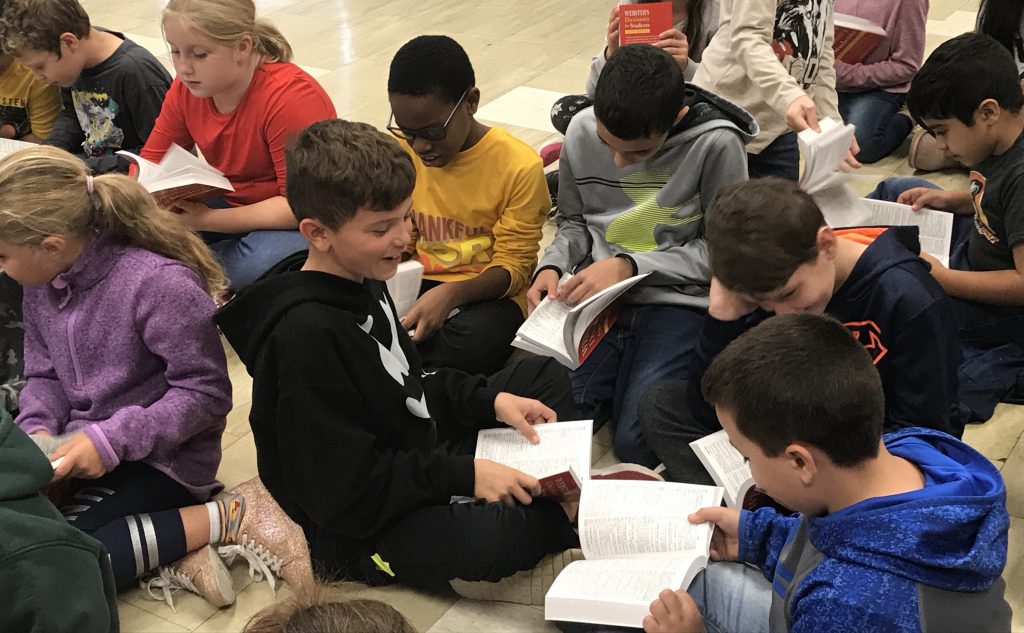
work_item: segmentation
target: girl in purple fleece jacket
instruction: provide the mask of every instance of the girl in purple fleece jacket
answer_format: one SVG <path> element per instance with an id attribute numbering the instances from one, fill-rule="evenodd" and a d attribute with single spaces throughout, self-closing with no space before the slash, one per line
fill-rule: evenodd
<path id="1" fill-rule="evenodd" d="M 60 508 L 69 522 L 105 544 L 120 588 L 136 583 L 137 576 L 204 548 L 203 574 L 161 573 L 157 587 L 198 589 L 212 576 L 227 577 L 225 566 L 207 544 L 235 542 L 244 513 L 246 499 L 239 493 L 202 505 L 222 487 L 215 479 L 221 456 L 221 439 L 232 398 L 225 357 L 213 319 L 213 296 L 227 285 L 222 271 L 202 241 L 156 204 L 143 187 L 124 175 L 90 176 L 81 162 L 56 148 L 40 147 L 19 151 L 0 160 L 0 261 L 6 273 L 24 287 L 26 385 L 21 394 L 17 425 L 35 439 L 54 464 L 54 482 L 67 481 Z M 234 599 L 230 581 L 214 602 Z"/>

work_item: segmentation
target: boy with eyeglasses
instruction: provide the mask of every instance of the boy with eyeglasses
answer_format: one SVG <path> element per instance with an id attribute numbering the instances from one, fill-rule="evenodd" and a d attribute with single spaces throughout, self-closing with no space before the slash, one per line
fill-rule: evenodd
<path id="1" fill-rule="evenodd" d="M 411 255 L 425 267 L 420 296 L 402 319 L 427 367 L 453 367 L 471 373 L 492 374 L 501 368 L 511 353 L 510 344 L 525 316 L 525 297 L 537 259 L 541 228 L 551 205 L 540 158 L 534 150 L 502 129 L 484 125 L 474 118 L 480 99 L 472 66 L 464 48 L 447 36 L 419 36 L 401 47 L 391 62 L 388 88 L 392 114 L 387 127 L 413 159 L 417 177 L 413 194 L 414 242 Z"/>

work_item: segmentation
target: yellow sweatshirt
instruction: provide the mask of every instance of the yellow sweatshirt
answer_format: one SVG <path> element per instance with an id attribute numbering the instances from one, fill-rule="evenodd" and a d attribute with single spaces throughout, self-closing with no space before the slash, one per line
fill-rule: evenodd
<path id="1" fill-rule="evenodd" d="M 551 204 L 540 157 L 533 149 L 501 128 L 490 129 L 476 145 L 458 154 L 452 162 L 441 168 L 425 167 L 405 141 L 401 144 L 412 157 L 416 171 L 416 183 L 413 195 L 415 258 L 424 265 L 424 278 L 444 282 L 470 279 L 492 267 L 501 267 L 511 274 L 511 284 L 503 296 L 514 299 L 525 312 L 525 297 L 537 259 L 543 224 Z"/>
<path id="2" fill-rule="evenodd" d="M 7 71 L 0 75 L 0 125 L 10 124 L 17 130 L 16 139 L 33 132 L 41 141 L 48 136 L 55 120 L 62 108 L 59 88 L 45 83 L 35 78 L 30 70 L 16 61 L 12 61 Z"/>

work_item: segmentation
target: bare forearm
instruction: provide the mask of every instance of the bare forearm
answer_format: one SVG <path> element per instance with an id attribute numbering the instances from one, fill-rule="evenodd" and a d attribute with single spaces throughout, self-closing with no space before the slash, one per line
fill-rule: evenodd
<path id="1" fill-rule="evenodd" d="M 495 267 L 486 270 L 474 278 L 456 282 L 449 282 L 445 284 L 453 293 L 456 306 L 482 301 L 497 299 L 503 297 L 510 287 L 511 281 L 511 274 L 503 268 Z"/>
<path id="2" fill-rule="evenodd" d="M 282 196 L 276 196 L 260 202 L 249 205 L 219 209 L 209 214 L 208 223 L 204 230 L 223 233 L 241 233 L 256 230 L 293 230 L 297 228 L 297 222 L 286 199 Z"/>
<path id="3" fill-rule="evenodd" d="M 938 280 L 950 296 L 989 304 L 1010 305 L 1024 305 L 1024 280 L 1016 270 L 977 271 L 946 270 Z"/>
<path id="4" fill-rule="evenodd" d="M 974 213 L 974 209 L 973 200 L 968 190 L 958 190 L 949 192 L 951 194 L 950 199 L 950 205 L 947 209 L 951 212 L 960 215 L 970 215 Z"/>

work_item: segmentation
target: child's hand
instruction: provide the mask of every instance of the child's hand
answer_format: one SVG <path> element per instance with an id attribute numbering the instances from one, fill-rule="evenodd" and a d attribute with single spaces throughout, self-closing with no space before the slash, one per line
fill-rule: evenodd
<path id="1" fill-rule="evenodd" d="M 107 473 L 100 455 L 90 438 L 84 433 L 76 433 L 65 443 L 49 456 L 51 462 L 63 457 L 63 461 L 55 469 L 53 479 L 55 481 L 71 477 L 77 478 L 96 479 Z"/>
<path id="2" fill-rule="evenodd" d="M 710 549 L 710 558 L 714 561 L 738 561 L 739 525 L 740 510 L 721 507 L 706 507 L 688 516 L 688 520 L 694 524 L 700 524 L 711 522 L 715 524 Z"/>
<path id="3" fill-rule="evenodd" d="M 921 259 L 922 259 L 930 265 L 931 269 L 931 274 L 940 285 L 945 287 L 944 281 L 949 270 L 949 269 L 931 254 L 922 249 L 919 255 Z"/>
<path id="4" fill-rule="evenodd" d="M 787 125 L 792 129 L 799 132 L 809 128 L 817 132 L 821 132 L 818 122 L 818 118 L 815 104 L 811 98 L 805 95 L 800 95 L 787 107 L 786 118 Z"/>
<path id="5" fill-rule="evenodd" d="M 425 292 L 415 301 L 401 321 L 404 329 L 408 331 L 413 331 L 412 338 L 413 342 L 418 344 L 430 338 L 443 326 L 448 316 L 457 306 L 452 292 L 453 288 L 449 283 L 443 283 Z"/>
<path id="6" fill-rule="evenodd" d="M 513 507 L 516 501 L 528 506 L 532 501 L 533 496 L 541 494 L 541 487 L 539 481 L 535 478 L 515 469 L 493 461 L 484 459 L 475 459 L 474 464 L 475 475 L 474 496 L 490 503 L 500 502 Z"/>
<path id="7" fill-rule="evenodd" d="M 650 614 L 643 619 L 643 630 L 647 633 L 704 633 L 706 629 L 700 612 L 692 597 L 684 590 L 675 590 L 665 589 L 660 593 L 658 598 L 650 605 Z"/>
<path id="8" fill-rule="evenodd" d="M 709 315 L 720 321 L 735 321 L 753 312 L 758 306 L 726 288 L 713 276 L 711 282 L 709 294 Z"/>
<path id="9" fill-rule="evenodd" d="M 681 70 L 685 70 L 688 63 L 688 41 L 685 35 L 677 29 L 671 29 L 660 34 L 658 41 L 653 44 L 655 47 L 663 49 L 675 59 Z"/>
<path id="10" fill-rule="evenodd" d="M 595 262 L 563 283 L 558 289 L 557 298 L 570 305 L 574 305 L 611 286 L 632 276 L 633 270 L 631 262 L 624 257 L 613 257 Z"/>
<path id="11" fill-rule="evenodd" d="M 844 163 L 841 167 L 845 171 L 852 169 L 857 169 L 863 166 L 856 158 L 860 151 L 859 143 L 857 141 L 855 137 L 851 139 L 851 146 Z"/>
<path id="12" fill-rule="evenodd" d="M 558 419 L 556 413 L 538 400 L 521 397 L 507 392 L 502 392 L 495 398 L 494 405 L 496 419 L 516 429 L 533 444 L 539 443 L 540 439 L 532 425 L 554 422 Z"/>
<path id="13" fill-rule="evenodd" d="M 910 205 L 915 212 L 926 207 L 936 210 L 954 211 L 958 201 L 955 193 L 926 187 L 917 187 L 905 191 L 897 197 L 897 203 Z"/>
<path id="14" fill-rule="evenodd" d="M 609 18 L 608 26 L 606 34 L 606 47 L 604 52 L 604 56 L 606 60 L 616 51 L 619 45 L 619 8 L 617 4 L 611 11 Z"/>
<path id="15" fill-rule="evenodd" d="M 555 270 L 549 268 L 541 271 L 537 276 L 527 294 L 528 310 L 528 314 L 532 313 L 545 297 L 557 298 L 557 293 L 560 276 Z"/>
<path id="16" fill-rule="evenodd" d="M 214 229 L 209 224 L 209 219 L 211 214 L 214 210 L 203 203 L 185 200 L 179 200 L 174 203 L 175 207 L 173 211 L 178 214 L 179 220 L 190 230 L 195 232 Z"/>

